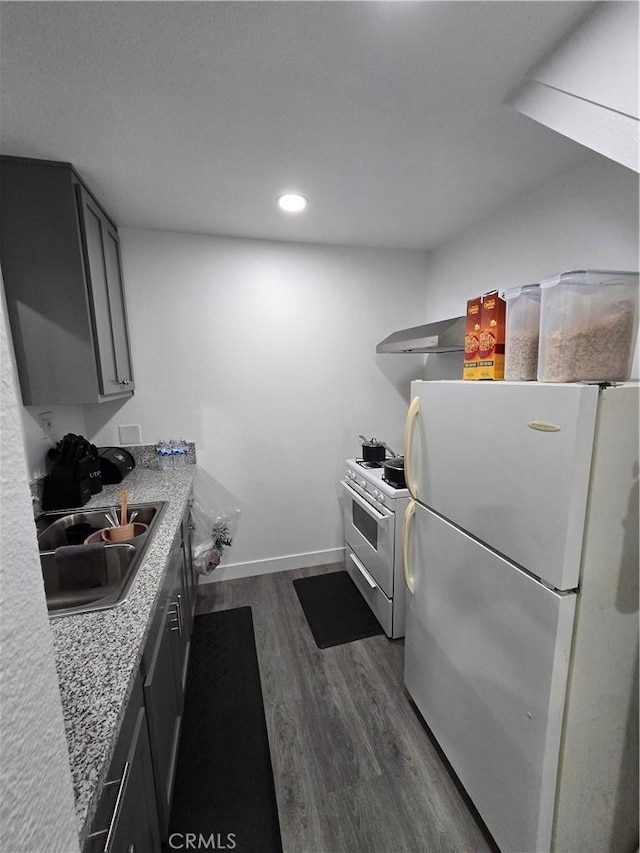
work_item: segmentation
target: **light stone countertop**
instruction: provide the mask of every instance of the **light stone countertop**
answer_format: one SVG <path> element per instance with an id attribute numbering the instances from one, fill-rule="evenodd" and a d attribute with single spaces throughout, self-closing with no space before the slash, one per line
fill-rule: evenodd
<path id="1" fill-rule="evenodd" d="M 141 659 L 152 616 L 166 573 L 171 546 L 187 505 L 196 466 L 190 465 L 182 471 L 162 471 L 136 467 L 121 484 L 105 486 L 82 509 L 120 504 L 120 490 L 127 488 L 130 504 L 165 501 L 166 505 L 124 603 L 109 610 L 50 619 L 54 642 L 56 661 L 75 797 L 76 814 L 81 846 L 85 843 L 97 806 L 101 788 L 106 776 Z"/>

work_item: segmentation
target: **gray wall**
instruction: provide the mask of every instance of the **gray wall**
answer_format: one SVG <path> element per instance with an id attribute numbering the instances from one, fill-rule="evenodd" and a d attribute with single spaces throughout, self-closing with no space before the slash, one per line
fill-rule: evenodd
<path id="1" fill-rule="evenodd" d="M 8 340 L 5 305 L 2 298 L 0 310 L 1 411 L 0 474 L 1 535 L 0 540 L 0 738 L 1 746 L 0 825 L 0 849 L 14 853 L 72 852 L 79 850 L 74 808 L 73 792 L 52 641 L 40 568 L 30 495 L 28 486 L 24 442 L 11 346 Z"/>

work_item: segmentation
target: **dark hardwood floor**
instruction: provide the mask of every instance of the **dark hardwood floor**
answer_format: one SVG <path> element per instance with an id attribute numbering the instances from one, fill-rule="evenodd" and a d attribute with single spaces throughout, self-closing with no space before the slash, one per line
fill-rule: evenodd
<path id="1" fill-rule="evenodd" d="M 482 853 L 496 849 L 485 837 L 418 716 L 403 686 L 403 641 L 378 636 L 323 650 L 317 649 L 292 584 L 293 579 L 343 568 L 337 564 L 209 584 L 199 588 L 198 613 L 247 605 L 252 607 L 284 853 L 445 853 Z"/>

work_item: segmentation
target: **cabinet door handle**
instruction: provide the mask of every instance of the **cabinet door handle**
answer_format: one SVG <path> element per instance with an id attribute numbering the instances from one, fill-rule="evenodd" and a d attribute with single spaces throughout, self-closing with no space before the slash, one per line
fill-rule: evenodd
<path id="1" fill-rule="evenodd" d="M 176 602 L 176 611 L 179 629 L 179 636 L 182 636 L 183 629 L 183 625 L 182 612 L 180 604 L 180 595 Z"/>
<path id="2" fill-rule="evenodd" d="M 125 386 L 129 385 L 131 380 L 127 379 L 124 379 L 119 381 L 119 384 Z"/>
<path id="3" fill-rule="evenodd" d="M 122 776 L 120 780 L 115 780 L 105 783 L 105 787 L 112 785 L 118 784 L 119 787 L 113 812 L 108 829 L 97 831 L 89 834 L 87 838 L 96 838 L 106 835 L 106 839 L 104 849 L 104 853 L 111 853 L 111 848 L 117 824 L 121 811 L 130 771 L 130 763 L 127 761 L 124 766 Z"/>
<path id="4" fill-rule="evenodd" d="M 181 615 L 180 604 L 179 600 L 171 603 L 175 609 L 171 615 L 176 617 L 175 623 L 175 627 L 170 628 L 171 631 L 178 631 L 180 636 L 182 636 L 182 622 Z"/>

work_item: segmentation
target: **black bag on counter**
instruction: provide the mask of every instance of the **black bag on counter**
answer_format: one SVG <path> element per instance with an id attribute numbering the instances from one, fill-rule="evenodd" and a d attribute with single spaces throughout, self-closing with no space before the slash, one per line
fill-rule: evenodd
<path id="1" fill-rule="evenodd" d="M 98 451 L 99 462 L 103 484 L 116 484 L 121 482 L 135 467 L 135 460 L 131 453 L 123 448 L 117 447 L 100 447 Z"/>
<path id="2" fill-rule="evenodd" d="M 81 436 L 69 433 L 53 448 L 47 454 L 45 463 L 48 474 L 45 478 L 43 486 L 42 507 L 45 511 L 78 507 L 87 503 L 92 494 L 96 494 L 102 490 L 102 484 L 99 467 L 97 448 Z"/>
<path id="3" fill-rule="evenodd" d="M 55 463 L 50 473 L 45 478 L 43 486 L 42 507 L 44 511 L 71 508 L 82 506 L 88 502 L 92 495 L 89 473 L 89 456 L 74 464 Z"/>

